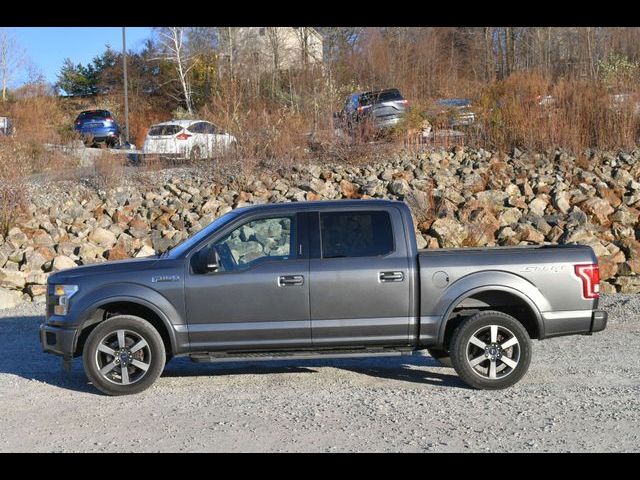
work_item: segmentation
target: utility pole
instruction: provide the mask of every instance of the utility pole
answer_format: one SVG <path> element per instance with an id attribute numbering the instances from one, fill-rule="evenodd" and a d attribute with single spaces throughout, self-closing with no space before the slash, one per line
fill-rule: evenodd
<path id="1" fill-rule="evenodd" d="M 122 32 L 123 54 L 122 52 L 123 60 L 124 89 L 125 122 L 125 138 L 128 145 L 129 143 L 129 120 L 128 97 L 127 72 L 127 63 L 126 42 L 125 27 L 122 27 Z"/>

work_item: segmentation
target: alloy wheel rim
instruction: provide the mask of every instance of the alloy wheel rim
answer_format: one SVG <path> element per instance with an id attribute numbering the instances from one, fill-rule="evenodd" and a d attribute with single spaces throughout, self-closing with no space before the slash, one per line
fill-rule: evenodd
<path id="1" fill-rule="evenodd" d="M 513 332 L 507 328 L 499 325 L 488 325 L 480 328 L 473 333 L 467 342 L 466 353 L 466 359 L 473 372 L 484 379 L 493 380 L 500 380 L 511 374 L 519 365 L 521 350 L 519 341 Z"/>
<path id="2" fill-rule="evenodd" d="M 148 342 L 139 334 L 130 330 L 120 329 L 109 333 L 100 340 L 95 356 L 96 366 L 101 376 L 109 382 L 119 385 L 130 385 L 138 382 L 145 376 L 151 365 L 151 351 Z"/>

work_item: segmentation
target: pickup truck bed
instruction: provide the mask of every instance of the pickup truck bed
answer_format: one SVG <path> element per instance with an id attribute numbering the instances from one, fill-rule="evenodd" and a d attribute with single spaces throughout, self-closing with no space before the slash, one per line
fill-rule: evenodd
<path id="1" fill-rule="evenodd" d="M 531 336 L 540 339 L 562 335 L 591 332 L 592 313 L 597 307 L 597 299 L 587 299 L 580 295 L 583 283 L 574 272 L 574 264 L 598 263 L 591 247 L 578 245 L 540 246 L 492 247 L 477 249 L 420 250 L 418 254 L 420 277 L 420 342 L 435 342 L 441 344 L 444 340 L 444 333 L 440 327 L 443 319 L 451 314 L 454 307 L 466 309 L 496 307 L 518 308 L 526 313 L 526 325 Z"/>

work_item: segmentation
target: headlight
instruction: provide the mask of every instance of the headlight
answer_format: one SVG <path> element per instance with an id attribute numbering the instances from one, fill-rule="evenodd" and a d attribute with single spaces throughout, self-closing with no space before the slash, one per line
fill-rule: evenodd
<path id="1" fill-rule="evenodd" d="M 54 285 L 54 296 L 55 300 L 54 307 L 54 314 L 59 315 L 66 315 L 68 312 L 69 299 L 78 291 L 78 285 Z"/>

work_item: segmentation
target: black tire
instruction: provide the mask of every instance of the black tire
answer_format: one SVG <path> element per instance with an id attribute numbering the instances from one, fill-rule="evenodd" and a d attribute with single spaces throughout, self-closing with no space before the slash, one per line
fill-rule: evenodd
<path id="1" fill-rule="evenodd" d="M 441 349 L 433 348 L 427 348 L 429 355 L 435 359 L 440 363 L 442 367 L 451 368 L 453 367 L 450 356 L 449 352 Z"/>
<path id="2" fill-rule="evenodd" d="M 88 378 L 98 390 L 109 395 L 125 395 L 139 393 L 151 386 L 163 371 L 167 357 L 162 339 L 158 332 L 150 323 L 139 317 L 128 315 L 119 315 L 110 318 L 97 326 L 88 337 L 83 352 L 83 364 L 85 372 Z M 122 352 L 122 356 L 109 354 L 102 350 L 98 350 L 101 345 L 104 350 L 110 349 L 115 353 Z M 121 350 L 121 334 L 125 344 L 125 348 Z M 119 359 L 125 358 L 126 371 Z M 101 369 L 110 367 L 108 371 L 101 373 Z M 141 339 L 147 344 L 142 347 Z M 132 350 L 138 346 L 137 350 Z"/>
<path id="3" fill-rule="evenodd" d="M 463 321 L 454 331 L 450 346 L 451 363 L 461 379 L 470 386 L 479 389 L 502 389 L 510 387 L 519 381 L 528 370 L 531 358 L 531 340 L 524 326 L 513 317 L 504 313 L 496 311 L 483 311 Z"/>

